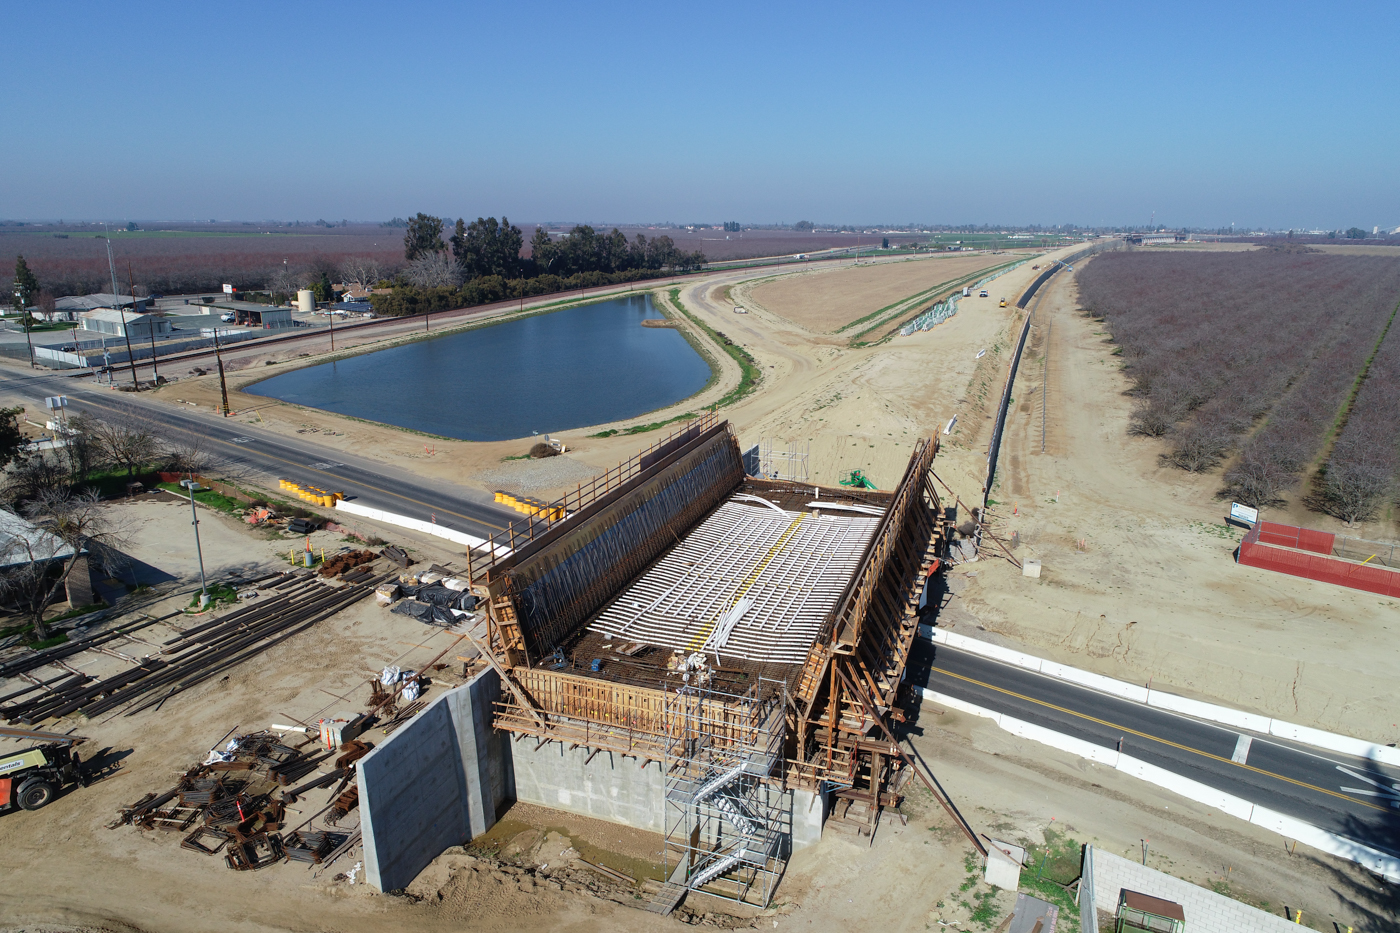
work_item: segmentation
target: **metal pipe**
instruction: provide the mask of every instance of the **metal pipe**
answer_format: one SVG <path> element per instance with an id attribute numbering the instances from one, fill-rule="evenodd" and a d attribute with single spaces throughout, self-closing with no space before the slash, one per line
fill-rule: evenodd
<path id="1" fill-rule="evenodd" d="M 199 537 L 198 528 L 199 523 L 194 496 L 194 475 L 191 471 L 188 489 L 192 516 L 192 522 L 199 566 L 201 586 L 201 608 L 207 607 L 209 601 L 205 572 L 202 557 L 202 550 Z"/>

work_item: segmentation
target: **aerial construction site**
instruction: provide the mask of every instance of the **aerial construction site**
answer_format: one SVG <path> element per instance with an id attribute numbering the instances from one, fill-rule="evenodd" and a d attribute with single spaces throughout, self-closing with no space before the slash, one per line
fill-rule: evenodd
<path id="1" fill-rule="evenodd" d="M 1393 563 L 1383 516 L 1344 526 L 1306 501 L 1220 516 L 1214 488 L 1238 468 L 1175 469 L 1183 454 L 1133 427 L 1147 415 L 1112 365 L 1116 343 L 1148 340 L 1119 319 L 1115 275 L 1138 284 L 1160 254 L 1105 236 L 1046 251 L 889 255 L 706 273 L 648 292 L 645 323 L 709 362 L 713 377 L 694 397 L 623 420 L 504 442 L 433 438 L 248 392 L 282 359 L 314 373 L 328 333 L 249 341 L 221 350 L 223 373 L 192 366 L 129 395 L 61 373 L 6 377 L 15 403 L 35 384 L 63 402 L 53 434 L 69 445 L 147 431 L 160 442 L 102 497 L 53 498 L 24 466 L 9 471 L 18 506 L 6 534 L 31 557 L 7 570 L 15 624 L 0 656 L 6 845 L 36 854 L 11 872 L 25 896 L 0 893 L 6 916 L 106 928 L 208 928 L 260 888 L 248 929 L 368 928 L 386 923 L 455 928 L 850 925 L 880 910 L 894 929 L 1087 928 L 1186 921 L 1204 930 L 1385 913 L 1398 845 L 1366 790 L 1389 782 L 1396 765 L 1387 705 L 1370 699 L 1392 674 L 1382 642 Z M 1245 281 L 1283 269 L 1364 289 L 1344 346 L 1375 344 L 1365 389 L 1344 400 L 1361 426 L 1383 400 L 1393 340 L 1383 321 L 1392 267 L 1360 256 L 1195 246 L 1169 258 L 1176 280 L 1233 268 Z M 414 345 L 413 320 L 337 326 L 337 355 Z M 1272 621 L 1272 593 L 1286 592 L 1298 619 L 1318 614 L 1356 628 L 1356 640 L 1338 644 Z M 533 316 L 530 305 L 448 312 L 430 324 L 450 336 Z M 26 633 L 21 568 L 45 566 L 44 641 Z M 56 514 L 86 530 L 85 547 L 66 550 Z M 155 879 L 160 893 L 138 907 L 124 893 Z"/>

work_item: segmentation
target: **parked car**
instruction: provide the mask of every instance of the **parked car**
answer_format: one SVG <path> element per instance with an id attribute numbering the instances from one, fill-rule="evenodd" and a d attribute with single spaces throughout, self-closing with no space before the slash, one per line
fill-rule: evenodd
<path id="1" fill-rule="evenodd" d="M 222 322 L 231 323 L 235 321 L 235 315 L 232 313 L 225 313 L 220 316 L 220 319 Z"/>

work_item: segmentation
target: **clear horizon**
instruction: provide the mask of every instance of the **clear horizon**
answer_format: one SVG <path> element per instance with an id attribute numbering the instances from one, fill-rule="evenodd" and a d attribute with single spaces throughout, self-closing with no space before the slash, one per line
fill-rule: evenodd
<path id="1" fill-rule="evenodd" d="M 1400 94 L 1382 70 L 1400 26 L 1400 7 L 1365 2 L 1327 8 L 1286 2 L 1258 10 L 1197 4 L 1128 8 L 1100 3 L 1062 15 L 1028 3 L 973 9 L 890 3 L 868 13 L 837 5 L 711 5 L 702 10 L 621 3 L 602 10 L 559 4 L 490 8 L 349 4 L 97 7 L 60 2 L 14 8 L 7 70 L 6 123 L 20 134 L 1 154 L 0 218 L 25 221 L 105 217 L 156 223 L 156 217 L 266 222 L 268 218 L 389 218 L 423 211 L 449 217 L 666 217 L 625 223 L 893 224 L 1144 226 L 1255 229 L 1391 229 L 1400 223 L 1400 174 L 1394 171 Z"/>

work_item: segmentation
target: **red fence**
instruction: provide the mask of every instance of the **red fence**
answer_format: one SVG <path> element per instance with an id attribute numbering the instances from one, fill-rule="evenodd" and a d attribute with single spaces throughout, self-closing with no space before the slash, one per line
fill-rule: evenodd
<path id="1" fill-rule="evenodd" d="M 1400 572 L 1386 568 L 1341 560 L 1331 557 L 1334 535 L 1322 532 L 1261 521 L 1246 535 L 1239 548 L 1239 563 L 1400 599 Z"/>
<path id="2" fill-rule="evenodd" d="M 1258 539 L 1260 543 L 1284 546 L 1330 556 L 1333 551 L 1335 534 L 1268 522 L 1260 522 L 1257 527 L 1259 532 Z"/>

